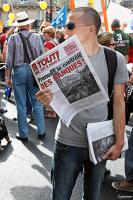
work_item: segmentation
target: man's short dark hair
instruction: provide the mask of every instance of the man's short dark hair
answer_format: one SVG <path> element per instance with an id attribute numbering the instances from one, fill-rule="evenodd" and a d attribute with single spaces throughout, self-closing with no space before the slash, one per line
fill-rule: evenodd
<path id="1" fill-rule="evenodd" d="M 118 19 L 114 19 L 111 24 L 111 27 L 114 28 L 119 28 L 120 26 L 120 21 Z"/>
<path id="2" fill-rule="evenodd" d="M 90 7 L 80 7 L 76 8 L 69 13 L 75 14 L 78 13 L 82 14 L 81 21 L 82 19 L 83 23 L 93 25 L 96 27 L 96 34 L 97 34 L 100 28 L 101 24 L 101 20 L 100 16 L 96 10 Z"/>

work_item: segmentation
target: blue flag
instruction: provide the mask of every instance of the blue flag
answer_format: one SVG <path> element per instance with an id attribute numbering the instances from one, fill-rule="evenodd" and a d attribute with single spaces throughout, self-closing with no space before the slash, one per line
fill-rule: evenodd
<path id="1" fill-rule="evenodd" d="M 51 25 L 56 28 L 57 27 L 62 28 L 60 27 L 64 27 L 66 22 L 67 16 L 67 11 L 66 6 L 65 6 L 61 8 L 58 13 L 57 17 L 52 20 Z"/>

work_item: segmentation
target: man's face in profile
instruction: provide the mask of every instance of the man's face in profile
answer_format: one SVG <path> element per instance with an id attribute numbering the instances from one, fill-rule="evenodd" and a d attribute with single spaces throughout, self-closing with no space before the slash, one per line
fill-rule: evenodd
<path id="1" fill-rule="evenodd" d="M 66 25 L 69 24 L 70 24 L 70 28 L 68 25 L 68 27 L 66 26 L 65 30 L 66 36 L 67 34 L 69 38 L 70 37 L 74 35 L 76 35 L 82 44 L 83 41 L 84 43 L 85 41 L 88 36 L 88 32 L 89 28 L 88 30 L 89 27 L 87 23 L 87 21 L 85 24 L 83 20 L 82 22 L 82 15 L 79 13 L 75 13 L 77 14 L 69 14 L 67 20 Z M 71 28 L 71 30 L 68 29 Z"/>

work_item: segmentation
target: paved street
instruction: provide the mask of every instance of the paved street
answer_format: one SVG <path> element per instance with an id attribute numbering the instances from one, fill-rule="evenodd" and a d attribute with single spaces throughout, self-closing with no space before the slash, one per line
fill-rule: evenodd
<path id="1" fill-rule="evenodd" d="M 2 145 L 4 145 L 4 151 L 0 153 L 0 200 L 50 200 L 51 191 L 50 174 L 50 167 L 52 156 L 55 128 L 56 128 L 57 120 L 53 119 L 47 119 L 46 122 L 47 131 L 47 135 L 44 141 L 42 142 L 38 140 L 35 134 L 35 130 L 36 128 L 34 124 L 29 124 L 30 130 L 29 139 L 30 141 L 26 143 L 23 143 L 15 139 L 15 137 L 17 130 L 17 122 L 13 121 L 13 118 L 16 117 L 16 109 L 13 103 L 7 103 L 8 111 L 5 115 L 5 119 L 12 141 L 12 145 L 5 146 L 5 140 L 2 141 Z M 124 176 L 124 155 L 122 155 L 122 158 L 114 162 L 108 161 L 107 168 L 111 170 L 111 176 L 106 177 L 104 184 L 104 189 L 102 197 L 102 200 L 133 199 L 133 193 L 121 192 L 113 189 L 110 185 L 112 181 L 122 179 Z M 71 200 L 81 200 L 81 196 L 82 192 L 81 187 L 82 182 L 81 179 L 81 175 L 80 175 L 75 186 Z M 128 127 L 130 132 L 131 127 Z"/>

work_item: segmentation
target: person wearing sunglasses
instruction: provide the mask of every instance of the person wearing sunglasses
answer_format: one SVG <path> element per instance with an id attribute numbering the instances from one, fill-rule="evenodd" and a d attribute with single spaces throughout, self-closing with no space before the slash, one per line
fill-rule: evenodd
<path id="1" fill-rule="evenodd" d="M 125 124 L 124 115 L 125 117 L 124 98 L 124 86 L 128 79 L 128 75 L 125 60 L 123 56 L 118 52 L 116 52 L 118 65 L 117 70 L 115 75 L 114 84 L 114 123 L 116 134 L 116 141 L 114 145 L 110 148 L 104 156 L 103 161 L 96 165 L 95 165 L 90 161 L 89 154 L 86 130 L 86 127 L 88 123 L 104 121 L 107 120 L 108 112 L 107 103 L 102 104 L 86 110 L 82 111 L 75 116 L 71 122 L 70 126 L 68 128 L 60 119 L 57 127 L 55 139 L 54 154 L 52 162 L 51 177 L 52 183 L 53 185 L 52 200 L 70 200 L 75 183 L 80 172 L 84 173 L 83 174 L 83 200 L 100 200 L 101 198 L 102 181 L 103 183 L 106 161 L 107 159 L 111 160 L 115 160 L 119 157 L 124 143 L 123 139 Z M 97 39 L 97 35 L 99 31 L 101 24 L 101 19 L 97 11 L 90 7 L 78 7 L 71 11 L 68 15 L 67 22 L 65 27 L 65 31 L 69 38 L 70 36 L 76 35 L 80 41 L 87 55 L 102 83 L 102 84 L 108 94 L 108 71 L 105 58 L 103 47 L 98 43 Z M 47 107 L 50 103 L 52 101 L 53 95 L 49 89 L 44 89 L 46 90 L 39 91 L 36 95 L 39 101 Z"/>
<path id="2" fill-rule="evenodd" d="M 45 39 L 45 38 L 43 34 L 43 29 L 51 25 L 50 24 L 50 23 L 45 20 L 44 20 L 41 25 L 39 29 L 40 29 L 40 33 L 39 34 L 44 45 Z"/>
<path id="3" fill-rule="evenodd" d="M 99 44 L 100 44 L 104 46 L 108 47 L 114 50 L 115 45 L 114 40 L 112 33 L 108 32 L 102 32 L 98 34 L 98 40 Z"/>

